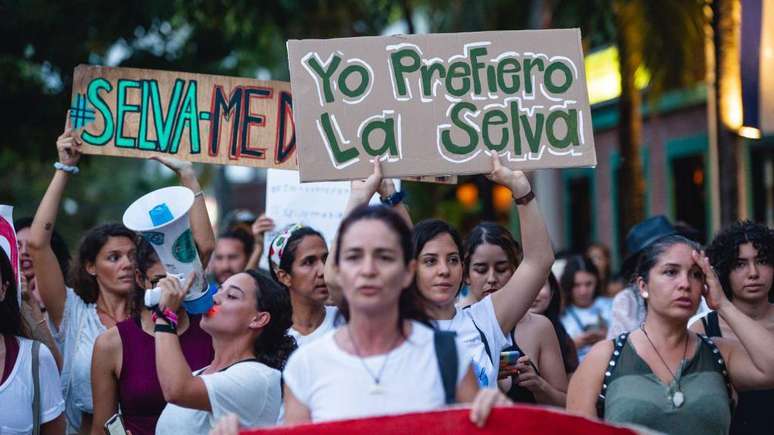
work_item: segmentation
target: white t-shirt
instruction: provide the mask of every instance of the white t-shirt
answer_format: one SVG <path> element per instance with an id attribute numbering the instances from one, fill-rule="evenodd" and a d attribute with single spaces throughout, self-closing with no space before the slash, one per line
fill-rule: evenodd
<path id="1" fill-rule="evenodd" d="M 170 403 L 166 405 L 158 420 L 155 433 L 159 435 L 198 434 L 207 435 L 218 419 L 229 413 L 234 413 L 238 415 L 241 427 L 255 427 L 270 426 L 276 424 L 282 399 L 281 394 L 281 372 L 256 361 L 246 361 L 235 364 L 223 371 L 215 373 L 200 375 L 205 384 L 212 412 L 181 407 Z M 193 373 L 197 375 L 206 369 L 202 369 Z"/>
<path id="2" fill-rule="evenodd" d="M 471 305 L 467 308 L 462 309 L 458 307 L 454 317 L 449 320 L 436 320 L 435 323 L 440 330 L 448 330 L 455 331 L 463 343 L 473 362 L 473 369 L 481 387 L 496 387 L 499 368 L 499 354 L 502 349 L 511 345 L 511 339 L 503 333 L 502 329 L 497 320 L 490 294 L 480 301 Z M 479 328 L 486 339 L 492 358 L 487 353 Z M 493 365 L 492 357 L 498 363 Z"/>
<path id="3" fill-rule="evenodd" d="M 313 331 L 307 335 L 303 335 L 298 331 L 292 327 L 288 330 L 288 334 L 296 339 L 299 348 L 320 338 L 330 331 L 335 329 L 337 316 L 338 316 L 338 308 L 333 306 L 325 306 L 325 317 L 322 323 Z"/>
<path id="4" fill-rule="evenodd" d="M 87 304 L 71 289 L 67 287 L 65 305 L 63 313 L 62 323 L 58 329 L 52 328 L 52 334 L 55 340 L 62 350 L 63 364 L 61 383 L 66 406 L 65 410 L 68 426 L 67 433 L 76 433 L 81 424 L 81 412 L 93 413 L 92 393 L 90 372 L 93 349 L 96 338 L 107 329 L 101 322 L 94 303 Z"/>
<path id="5" fill-rule="evenodd" d="M 19 353 L 13 368 L 8 378 L 0 387 L 0 435 L 30 434 L 33 429 L 33 412 L 32 407 L 34 392 L 32 366 L 32 341 L 21 337 L 16 337 L 19 341 Z M 58 417 L 64 410 L 65 406 L 61 390 L 59 372 L 54 359 L 50 351 L 45 345 L 41 345 L 39 351 L 39 368 L 41 419 L 41 424 L 49 422 Z"/>
<path id="6" fill-rule="evenodd" d="M 570 337 L 574 338 L 586 331 L 590 329 L 603 327 L 607 328 L 610 324 L 612 313 L 612 299 L 605 297 L 597 297 L 590 307 L 582 308 L 572 305 L 566 308 L 560 319 L 565 329 Z M 591 344 L 577 349 L 579 360 L 582 360 L 591 348 Z"/>
<path id="7" fill-rule="evenodd" d="M 434 330 L 418 322 L 412 322 L 411 333 L 407 340 L 388 354 L 360 358 L 344 351 L 335 343 L 334 336 L 335 331 L 331 331 L 321 338 L 299 349 L 290 356 L 283 374 L 285 383 L 297 399 L 310 410 L 312 422 L 316 422 L 433 410 L 445 406 L 445 395 L 434 344 Z M 462 380 L 470 364 L 461 342 L 457 338 L 458 368 L 457 384 Z M 373 394 L 371 388 L 374 384 L 373 376 L 378 373 L 384 367 L 380 380 L 380 394 Z M 371 374 L 364 368 L 366 364 Z"/>

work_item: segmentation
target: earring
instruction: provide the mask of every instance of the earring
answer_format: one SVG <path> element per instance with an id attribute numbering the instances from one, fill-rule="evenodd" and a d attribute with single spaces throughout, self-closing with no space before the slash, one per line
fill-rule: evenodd
<path id="1" fill-rule="evenodd" d="M 643 291 L 642 290 L 641 295 L 643 299 L 648 299 L 649 295 L 647 291 Z"/>

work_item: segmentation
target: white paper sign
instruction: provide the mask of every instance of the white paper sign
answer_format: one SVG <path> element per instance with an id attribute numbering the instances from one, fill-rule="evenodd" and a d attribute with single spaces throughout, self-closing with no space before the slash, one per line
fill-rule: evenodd
<path id="1" fill-rule="evenodd" d="M 301 223 L 318 231 L 325 237 L 326 243 L 330 249 L 340 223 L 344 217 L 344 209 L 350 193 L 350 181 L 299 183 L 299 172 L 293 170 L 267 169 L 265 214 L 274 220 L 275 229 L 264 236 L 264 250 L 259 266 L 265 269 L 269 270 L 268 255 L 271 242 L 277 234 L 293 223 Z M 379 204 L 379 196 L 375 194 L 370 203 Z M 396 188 L 400 190 L 400 180 L 395 180 Z"/>

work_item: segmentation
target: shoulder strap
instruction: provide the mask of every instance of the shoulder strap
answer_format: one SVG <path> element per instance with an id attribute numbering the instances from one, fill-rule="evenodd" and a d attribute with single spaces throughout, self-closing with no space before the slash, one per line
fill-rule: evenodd
<path id="1" fill-rule="evenodd" d="M 616 368 L 622 352 L 622 350 L 627 340 L 630 333 L 626 332 L 613 339 L 614 348 L 607 366 L 604 376 L 603 384 L 597 399 L 597 414 L 600 419 L 603 419 L 605 406 L 606 392 L 610 380 Z"/>
<path id="2" fill-rule="evenodd" d="M 492 363 L 496 367 L 497 362 L 493 358 L 486 336 L 476 323 L 472 315 L 471 314 L 470 318 L 474 326 L 478 332 L 481 340 L 484 346 L 485 351 L 488 357 Z M 467 309 L 470 307 L 468 306 L 462 309 Z"/>
<path id="3" fill-rule="evenodd" d="M 32 370 L 34 395 L 33 396 L 33 435 L 39 435 L 40 431 L 41 419 L 40 388 L 39 359 L 40 342 L 34 339 L 32 346 Z"/>
<path id="4" fill-rule="evenodd" d="M 734 412 L 735 404 L 732 386 L 729 374 L 725 364 L 724 359 L 717 346 L 712 339 L 705 335 L 697 334 L 704 343 L 708 346 L 712 353 L 712 361 L 718 372 L 720 372 L 723 376 L 729 400 L 732 416 Z"/>
<path id="5" fill-rule="evenodd" d="M 434 331 L 434 343 L 437 360 L 444 390 L 446 404 L 449 405 L 456 403 L 456 391 L 458 372 L 458 359 L 456 343 L 455 339 L 456 333 L 452 331 Z"/>
<path id="6" fill-rule="evenodd" d="M 717 311 L 712 311 L 706 315 L 706 323 L 704 323 L 705 329 L 705 333 L 707 337 L 722 337 L 722 333 L 719 322 L 719 317 Z"/>
<path id="7" fill-rule="evenodd" d="M 568 307 L 566 311 L 572 317 L 574 321 L 581 331 L 585 331 L 585 326 L 582 322 L 580 318 L 575 311 L 576 310 L 572 307 Z"/>

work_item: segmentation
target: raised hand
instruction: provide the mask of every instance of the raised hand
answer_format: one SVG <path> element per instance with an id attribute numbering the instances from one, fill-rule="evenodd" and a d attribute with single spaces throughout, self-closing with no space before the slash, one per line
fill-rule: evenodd
<path id="1" fill-rule="evenodd" d="M 65 165 L 72 166 L 76 166 L 80 160 L 81 154 L 81 141 L 73 131 L 73 130 L 68 127 L 57 139 L 56 146 L 57 146 L 58 158 L 59 162 Z"/>
<path id="2" fill-rule="evenodd" d="M 180 175 L 184 174 L 193 173 L 193 167 L 192 162 L 171 157 L 165 156 L 156 155 L 150 158 L 159 162 L 166 166 L 177 174 Z"/>
<path id="3" fill-rule="evenodd" d="M 725 295 L 716 273 L 712 267 L 708 258 L 703 251 L 698 253 L 695 249 L 692 253 L 693 260 L 703 272 L 705 280 L 702 293 L 706 301 L 709 308 L 713 310 L 719 310 L 725 304 L 730 302 Z"/>
<path id="4" fill-rule="evenodd" d="M 490 180 L 506 187 L 511 191 L 513 197 L 517 199 L 526 195 L 531 191 L 531 187 L 529 181 L 526 176 L 522 171 L 512 170 L 502 165 L 499 157 L 496 152 L 491 152 L 492 166 L 492 171 L 485 176 Z"/>
<path id="5" fill-rule="evenodd" d="M 269 217 L 262 213 L 259 218 L 252 224 L 251 230 L 257 244 L 259 243 L 262 244 L 264 240 L 265 233 L 271 231 L 275 228 L 275 224 L 273 220 Z"/>
<path id="6" fill-rule="evenodd" d="M 352 180 L 349 204 L 358 205 L 367 203 L 370 199 L 377 191 L 382 183 L 382 171 L 380 162 L 378 158 L 374 158 L 373 172 L 366 180 Z"/>

